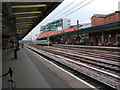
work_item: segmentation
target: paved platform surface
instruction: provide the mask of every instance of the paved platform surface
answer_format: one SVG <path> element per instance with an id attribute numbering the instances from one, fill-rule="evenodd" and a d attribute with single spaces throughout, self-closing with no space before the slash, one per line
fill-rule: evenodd
<path id="1" fill-rule="evenodd" d="M 13 78 L 16 84 L 16 87 L 19 88 L 70 88 L 91 88 L 90 86 L 85 84 L 86 83 L 81 82 L 78 80 L 69 75 L 61 70 L 56 68 L 56 67 L 49 63 L 45 63 L 47 62 L 41 57 L 38 57 L 40 56 L 33 54 L 35 53 L 26 48 L 21 48 L 19 52 L 18 50 L 18 59 L 13 59 L 13 51 L 11 51 L 3 56 L 3 74 L 7 72 L 9 67 L 11 67 L 13 70 Z M 7 87 L 7 83 L 8 77 L 4 78 L 3 79 L 3 87 Z"/>
<path id="2" fill-rule="evenodd" d="M 13 52 L 9 52 L 11 53 L 7 54 L 7 56 L 3 56 L 3 73 L 6 73 L 7 72 L 9 67 L 11 67 L 13 70 L 14 81 L 16 82 L 16 87 L 19 88 L 70 88 L 70 86 L 68 85 L 62 80 L 52 72 L 44 65 L 40 62 L 28 51 L 24 48 L 21 48 L 19 52 L 18 50 L 18 59 L 13 59 Z M 6 87 L 7 85 L 4 85 L 4 81 L 3 84 L 3 88 L 4 86 Z"/>

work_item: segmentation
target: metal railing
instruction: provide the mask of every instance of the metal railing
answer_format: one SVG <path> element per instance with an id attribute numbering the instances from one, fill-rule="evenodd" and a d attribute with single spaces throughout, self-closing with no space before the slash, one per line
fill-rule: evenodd
<path id="1" fill-rule="evenodd" d="M 3 76 L 0 76 L 1 77 L 3 82 L 3 86 L 2 89 L 14 90 L 12 89 L 16 88 L 16 84 L 13 79 L 13 71 L 11 67 L 10 67 L 7 73 L 2 75 Z M 9 78 L 6 77 L 10 76 L 9 77 Z M 5 86 L 4 84 L 5 81 Z"/>

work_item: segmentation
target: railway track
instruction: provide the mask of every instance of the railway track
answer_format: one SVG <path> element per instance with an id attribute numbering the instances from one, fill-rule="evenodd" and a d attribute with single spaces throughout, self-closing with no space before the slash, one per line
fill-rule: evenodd
<path id="1" fill-rule="evenodd" d="M 118 53 L 105 51 L 105 52 L 102 50 L 97 50 L 85 49 L 73 47 L 68 46 L 70 47 L 64 46 L 66 47 L 62 46 L 64 47 L 57 47 L 60 48 L 67 49 L 77 51 L 77 52 L 85 54 L 89 56 L 93 56 L 97 58 L 102 58 L 100 59 L 105 58 L 108 60 L 111 60 L 120 62 L 119 58 L 120 60 L 120 54 Z"/>
<path id="2" fill-rule="evenodd" d="M 38 49 L 40 50 L 36 49 L 37 50 L 41 52 L 41 53 L 50 58 L 51 58 L 56 61 L 67 66 L 68 67 L 69 67 L 80 73 L 81 73 L 98 81 L 104 83 L 104 84 L 109 86 L 113 88 L 118 88 L 119 84 L 120 78 L 118 75 L 117 71 L 119 71 L 119 65 L 116 63 L 114 62 L 113 64 L 113 61 L 108 63 L 108 61 L 106 64 L 104 59 L 102 62 L 105 62 L 103 63 L 95 62 L 93 62 L 97 60 L 92 60 L 93 58 L 86 59 L 89 57 L 84 58 L 84 55 L 82 58 L 78 55 L 80 54 L 73 53 L 73 51 L 71 52 L 67 50 L 67 51 L 57 48 L 55 49 L 49 47 L 49 48 L 44 47 L 46 48 L 41 47 L 43 48 Z M 110 65 L 112 66 L 109 66 Z"/>
<path id="3" fill-rule="evenodd" d="M 92 57 L 87 56 L 82 54 L 82 56 L 80 52 L 80 55 L 78 52 L 74 52 L 70 50 L 66 50 L 66 51 L 62 49 L 56 48 L 54 49 L 50 47 L 51 48 L 44 49 L 46 48 L 42 48 L 42 49 L 47 51 L 48 52 L 53 53 L 59 55 L 63 55 L 61 56 L 67 57 L 80 62 L 94 67 L 97 68 L 110 72 L 115 74 L 119 75 L 118 71 L 120 70 L 120 67 L 118 62 L 110 61 L 104 59 L 100 59 Z"/>

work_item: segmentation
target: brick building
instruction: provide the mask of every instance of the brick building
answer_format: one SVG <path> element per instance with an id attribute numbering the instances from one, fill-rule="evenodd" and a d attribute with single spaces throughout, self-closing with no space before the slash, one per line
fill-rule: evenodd
<path id="1" fill-rule="evenodd" d="M 91 25 L 94 26 L 100 25 L 113 22 L 120 21 L 120 11 L 116 11 L 116 12 L 105 15 L 103 14 L 94 14 L 91 18 Z"/>
<path id="2" fill-rule="evenodd" d="M 93 32 L 89 34 L 90 36 L 91 41 L 93 45 L 99 45 L 101 43 L 104 45 L 109 45 L 114 46 L 112 45 L 118 46 L 120 43 L 120 29 L 117 28 L 120 26 L 115 26 L 114 25 L 117 21 L 119 24 L 120 18 L 120 11 L 116 11 L 116 12 L 105 15 L 101 14 L 94 14 L 91 18 L 91 26 L 94 27 L 98 27 L 96 26 L 101 27 L 108 25 L 114 26 L 113 27 L 108 26 L 110 27 L 103 29 L 102 29 L 97 32 Z"/>

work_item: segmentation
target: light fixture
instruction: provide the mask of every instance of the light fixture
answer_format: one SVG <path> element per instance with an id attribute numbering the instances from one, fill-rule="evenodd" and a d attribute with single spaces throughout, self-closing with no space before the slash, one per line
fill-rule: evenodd
<path id="1" fill-rule="evenodd" d="M 24 26 L 22 25 L 18 25 L 15 27 L 28 27 L 30 25 L 26 24 Z"/>
<path id="2" fill-rule="evenodd" d="M 25 24 L 31 24 L 35 22 L 21 22 L 19 23 L 19 22 L 15 24 L 17 25 L 18 24 L 22 24 L 20 25 Z"/>
<path id="3" fill-rule="evenodd" d="M 33 24 L 25 24 L 19 25 L 19 24 L 15 26 L 17 27 L 22 27 L 27 26 L 31 26 Z"/>
<path id="4" fill-rule="evenodd" d="M 33 16 L 29 17 L 20 17 L 15 19 L 21 19 L 32 18 L 37 18 L 37 16 Z"/>
<path id="5" fill-rule="evenodd" d="M 36 11 L 32 12 L 23 12 L 13 13 L 13 15 L 24 14 L 37 14 L 42 12 L 40 11 Z"/>
<path id="6" fill-rule="evenodd" d="M 46 7 L 46 4 L 42 4 L 38 5 L 22 5 L 12 6 L 12 8 L 26 8 L 39 7 Z"/>

